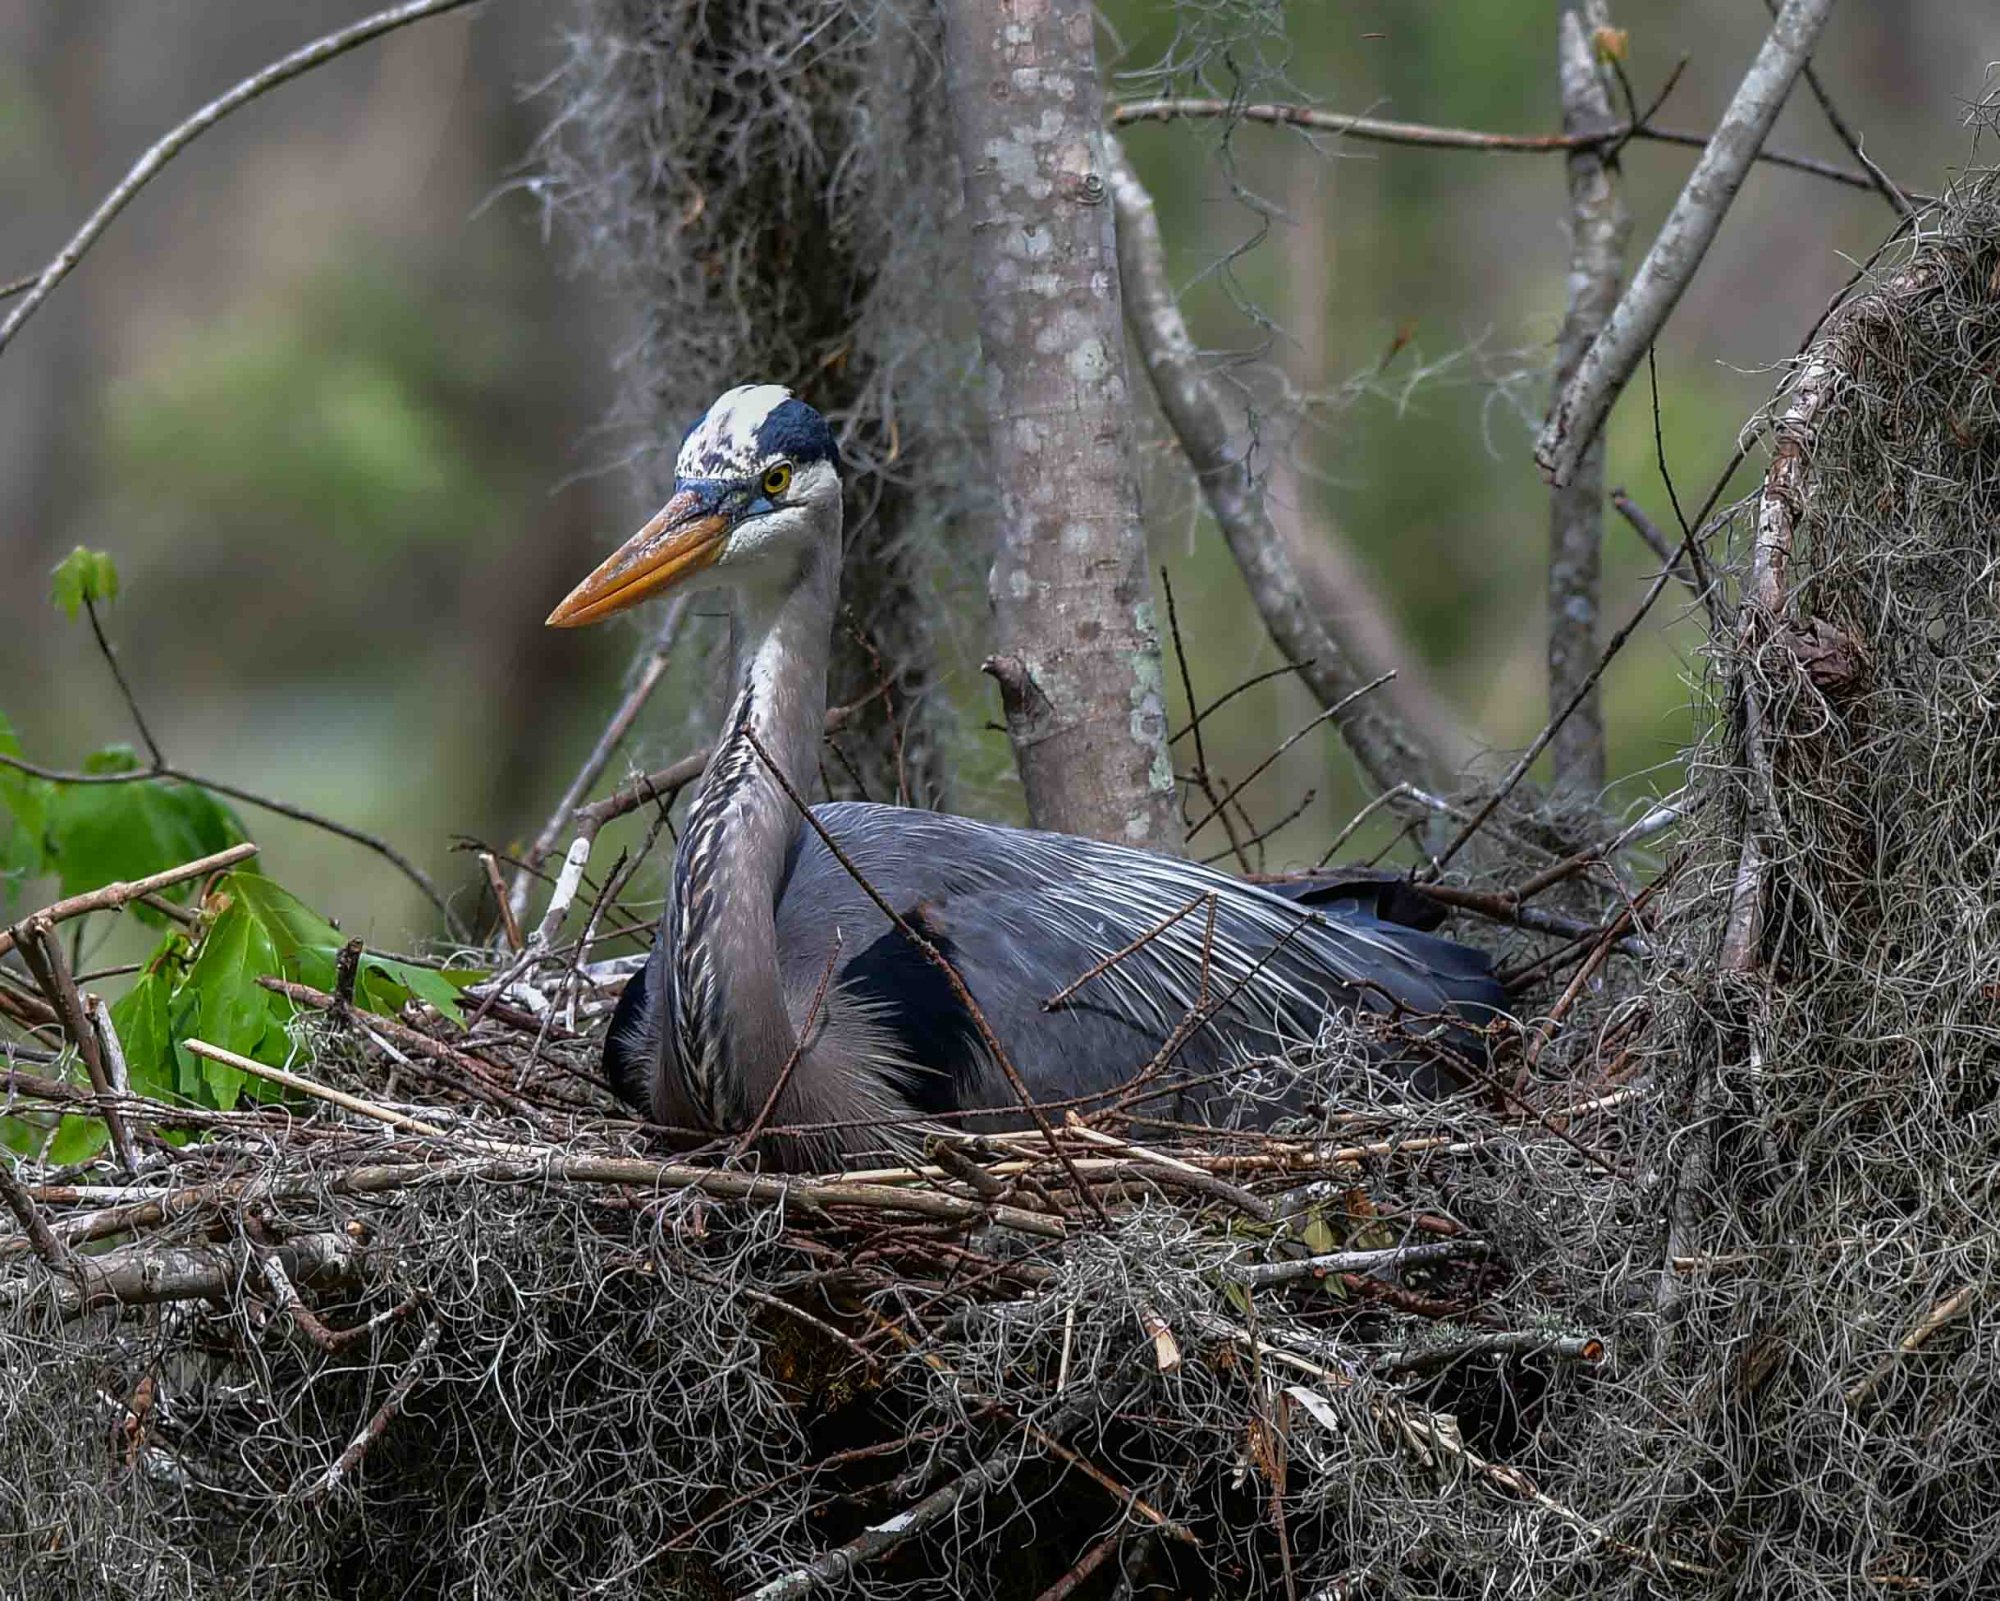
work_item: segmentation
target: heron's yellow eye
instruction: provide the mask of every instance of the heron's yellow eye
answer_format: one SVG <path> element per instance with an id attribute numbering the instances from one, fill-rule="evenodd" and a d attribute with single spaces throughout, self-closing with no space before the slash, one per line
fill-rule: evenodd
<path id="1" fill-rule="evenodd" d="M 794 470 L 790 463 L 781 462 L 766 470 L 762 480 L 763 491 L 769 497 L 775 498 L 785 493 L 792 483 Z"/>

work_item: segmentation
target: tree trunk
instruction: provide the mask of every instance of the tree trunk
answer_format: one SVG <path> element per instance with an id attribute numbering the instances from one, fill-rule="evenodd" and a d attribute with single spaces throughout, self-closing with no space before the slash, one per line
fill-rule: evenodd
<path id="1" fill-rule="evenodd" d="M 1166 738 L 1162 662 L 1140 510 L 1091 7 L 1085 0 L 942 0 L 952 101 L 971 232 L 970 249 L 978 323 L 988 375 L 990 450 L 999 491 L 1000 525 L 990 582 L 998 648 L 987 669 L 998 679 L 1031 817 L 1038 826 L 1177 852 L 1181 828 Z"/>

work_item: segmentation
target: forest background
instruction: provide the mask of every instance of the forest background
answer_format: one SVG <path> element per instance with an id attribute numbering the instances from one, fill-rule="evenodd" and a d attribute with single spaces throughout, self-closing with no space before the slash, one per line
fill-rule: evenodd
<path id="1" fill-rule="evenodd" d="M 177 766 L 279 796 L 387 837 L 471 907 L 480 881 L 460 836 L 505 844 L 530 838 L 601 726 L 643 622 L 579 637 L 541 628 L 552 601 L 646 515 L 627 437 L 608 428 L 624 326 L 600 285 L 575 271 L 542 202 L 536 143 L 554 108 L 534 93 L 561 61 L 562 9 L 494 3 L 393 34 L 230 119 L 144 193 L 10 349 L 0 376 L 0 681 L 24 750 L 64 768 L 133 733 L 86 627 L 51 607 L 45 574 L 76 544 L 111 551 L 124 588 L 105 618 L 159 742 Z M 1278 457 L 1277 504 L 1311 544 L 1357 562 L 1383 596 L 1421 674 L 1484 744 L 1518 748 L 1545 720 L 1547 494 L 1529 450 L 1547 398 L 1568 251 L 1561 156 L 1385 148 L 1267 128 L 1178 123 L 1130 127 L 1125 145 L 1153 196 L 1197 339 L 1271 363 L 1330 402 Z M 0 277 L 37 268 L 158 131 L 268 59 L 358 14 L 346 4 L 0 0 Z M 1760 165 L 1657 349 L 1659 440 L 1683 500 L 1699 497 L 1821 308 L 1894 221 L 1876 194 Z M 1560 127 L 1551 7 L 1356 3 L 1289 7 L 1249 79 L 1336 110 L 1518 133 Z M 1988 90 L 1989 26 L 1975 3 L 1841 7 L 1814 59 L 1872 156 L 1903 182 L 1935 188 L 1969 147 L 1956 112 Z M 1192 678 L 1203 699 L 1278 663 L 1232 563 L 1176 461 L 1155 452 L 1144 489 L 1155 559 L 1172 577 Z M 1770 22 L 1751 0 L 1654 0 L 1615 10 L 1642 101 L 1687 57 L 1659 123 L 1711 127 Z M 1663 605 L 1605 679 L 1614 802 L 1674 788 L 1700 629 Z M 374 945 L 401 946 L 436 919 L 388 864 L 326 834 L 256 813 L 267 871 Z M 990 679 L 977 538 L 966 536 L 943 681 L 959 733 L 949 759 L 954 810 L 1018 818 L 1021 805 Z M 1267 845 L 1269 866 L 1309 863 L 1366 797 L 1337 739 L 1302 740 L 1259 779 L 1250 804 L 1267 821 L 1314 797 Z M 1315 712 L 1303 687 L 1274 678 L 1207 731 L 1211 767 L 1239 777 Z M 635 767 L 678 755 L 706 707 L 708 631 L 693 637 L 629 746 Z M 1207 8 L 1122 0 L 1105 7 L 1099 57 L 1113 76 L 1154 66 Z M 1643 376 L 1612 420 L 1608 480 L 1671 525 Z M 1651 238 L 1694 153 L 1636 143 L 1623 153 L 1636 242 Z M 1605 617 L 1623 617 L 1658 561 L 1615 519 L 1606 526 Z M 1789 102 L 1769 147 L 1849 162 L 1810 95 Z"/>

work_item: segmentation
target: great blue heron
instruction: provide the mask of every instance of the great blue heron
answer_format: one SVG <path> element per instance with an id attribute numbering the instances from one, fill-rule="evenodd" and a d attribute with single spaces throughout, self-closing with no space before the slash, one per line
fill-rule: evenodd
<path id="1" fill-rule="evenodd" d="M 1019 1112 L 1021 1090 L 1043 1102 L 1107 1096 L 1145 1070 L 1172 1035 L 1180 1045 L 1149 1110 L 1201 1117 L 1230 1064 L 1318 1034 L 1329 1016 L 1362 1009 L 1484 1019 L 1504 1001 L 1484 955 L 1410 926 L 1391 902 L 1395 886 L 1350 875 L 1284 895 L 1185 860 L 1087 839 L 884 805 L 830 802 L 811 809 L 837 853 L 797 808 L 817 772 L 841 559 L 842 497 L 838 445 L 822 415 L 777 385 L 750 385 L 725 392 L 685 439 L 666 506 L 561 602 L 550 625 L 587 625 L 672 589 L 736 587 L 740 644 L 737 691 L 679 838 L 669 895 L 650 962 L 621 995 L 605 1050 L 606 1077 L 621 1096 L 664 1124 L 730 1134 L 756 1126 L 820 1125 L 823 1136 L 784 1148 L 792 1161 L 883 1146 L 891 1130 L 954 1111 Z M 1012 1084 L 958 988 L 918 941 L 946 958 L 1019 1076 Z M 1153 935 L 1048 1010 L 1051 997 L 1152 931 Z M 857 876 L 904 922 L 891 921 Z"/>

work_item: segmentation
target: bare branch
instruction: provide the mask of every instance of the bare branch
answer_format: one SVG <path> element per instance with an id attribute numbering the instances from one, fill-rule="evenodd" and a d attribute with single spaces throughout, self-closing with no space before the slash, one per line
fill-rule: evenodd
<path id="1" fill-rule="evenodd" d="M 1247 1286 L 1262 1287 L 1345 1272 L 1370 1272 L 1384 1269 L 1420 1266 L 1455 1260 L 1482 1258 L 1490 1254 L 1489 1243 L 1475 1238 L 1328 1253 L 1266 1263 L 1239 1264 L 1228 1269 L 1230 1281 Z"/>
<path id="2" fill-rule="evenodd" d="M 1822 83 L 1812 63 L 1809 59 L 1801 70 L 1831 129 L 1866 172 L 1874 187 L 1900 218 L 1907 219 L 1914 215 L 1914 207 L 1911 200 L 1864 150 L 1860 137 L 1846 121 Z M 1778 9 L 1777 0 L 1765 0 L 1766 9 L 1775 19 Z"/>
<path id="3" fill-rule="evenodd" d="M 78 1272 L 73 1279 L 66 1276 L 54 1286 L 56 1305 L 61 1316 L 71 1319 L 104 1304 L 141 1305 L 224 1296 L 252 1271 L 249 1249 L 207 1245 L 162 1246 L 134 1245 L 101 1255 L 73 1256 Z M 294 1283 L 347 1279 L 354 1272 L 354 1242 L 341 1232 L 300 1235 L 277 1249 L 286 1273 Z M 34 1298 L 41 1286 L 29 1278 L 6 1286 L 4 1303 L 15 1313 Z"/>
<path id="4" fill-rule="evenodd" d="M 113 1090 L 98 1036 L 93 1028 L 47 914 L 36 913 L 13 927 L 14 943 L 58 1017 L 87 1072 L 96 1095 L 108 1097 Z M 129 1174 L 136 1170 L 136 1159 L 130 1136 L 121 1117 L 107 1107 L 103 1115 L 121 1164 Z"/>
<path id="5" fill-rule="evenodd" d="M 1556 713 L 1510 769 L 1479 810 L 1436 859 L 1432 870 L 1442 869 L 1479 830 L 1525 776 L 1535 760 L 1600 679 L 1605 669 L 1622 649 L 1672 579 L 1681 556 L 1692 544 L 1691 534 L 1684 538 L 1674 560 L 1665 565 L 1649 586 L 1631 617 L 1615 634 L 1570 699 Z"/>
<path id="6" fill-rule="evenodd" d="M 1164 411 L 1274 641 L 1324 707 L 1347 706 L 1334 721 L 1370 780 L 1384 791 L 1414 779 L 1426 788 L 1445 788 L 1450 777 L 1441 755 L 1424 747 L 1373 698 L 1352 699 L 1369 680 L 1352 652 L 1310 608 L 1289 551 L 1277 533 L 1226 406 L 1205 374 L 1169 281 L 1154 206 L 1114 140 L 1108 140 L 1107 163 L 1118 226 L 1118 255 L 1128 326 Z"/>
<path id="7" fill-rule="evenodd" d="M 307 1504 L 315 1503 L 330 1495 L 359 1464 L 369 1448 L 386 1430 L 420 1377 L 438 1343 L 442 1325 L 434 1320 L 425 1330 L 410 1358 L 380 1405 L 341 1455 L 304 1494 Z"/>
<path id="8" fill-rule="evenodd" d="M 1490 153 L 1551 154 L 1585 148 L 1613 148 L 1637 140 L 1705 150 L 1717 135 L 1625 122 L 1598 134 L 1511 134 L 1390 120 L 1282 103 L 1239 104 L 1215 99 L 1159 99 L 1118 104 L 1111 113 L 1114 125 L 1189 119 L 1219 119 L 1301 127 L 1362 141 L 1423 148 L 1454 149 Z M 1759 149 L 1752 159 L 1859 189 L 1876 188 L 1871 175 L 1810 157 Z M 1929 196 L 1911 194 L 1912 200 L 1928 200 Z"/>
<path id="9" fill-rule="evenodd" d="M 1549 418 L 1536 445 L 1536 460 L 1557 485 L 1570 482 L 1615 401 L 1698 269 L 1804 62 L 1811 53 L 1831 11 L 1833 0 L 1788 0 L 1655 241 L 1604 330 L 1597 336 Z"/>
<path id="10" fill-rule="evenodd" d="M 1548 584 L 1548 690 L 1551 714 L 1575 695 L 1598 655 L 1605 448 L 1600 437 L 1587 448 L 1573 480 L 1551 491 Z M 1598 147 L 1579 147 L 1567 156 L 1571 243 L 1566 312 L 1558 340 L 1555 390 L 1558 397 L 1609 319 L 1617 299 L 1630 223 L 1617 164 Z M 1611 99 L 1597 65 L 1592 30 L 1610 25 L 1605 0 L 1587 0 L 1584 9 L 1566 9 L 1559 18 L 1557 55 L 1566 133 L 1599 133 L 1615 121 Z M 1601 702 L 1594 690 L 1585 694 L 1574 715 L 1562 724 L 1551 746 L 1554 793 L 1576 799 L 1594 797 L 1605 784 L 1607 763 Z"/>
<path id="11" fill-rule="evenodd" d="M 25 321 L 41 305 L 144 185 L 193 140 L 224 117 L 277 86 L 379 36 L 416 21 L 475 3 L 471 0 L 408 0 L 302 47 L 246 79 L 178 125 L 149 148 L 36 279 L 0 326 L 0 352 L 5 348 Z"/>
<path id="12" fill-rule="evenodd" d="M 526 911 L 529 886 L 540 866 L 554 850 L 561 833 L 628 734 L 635 719 L 665 674 L 686 615 L 688 597 L 682 594 L 669 604 L 654 635 L 642 646 L 636 658 L 627 691 L 558 804 L 519 863 L 505 905 L 505 921 L 515 930 Z"/>

